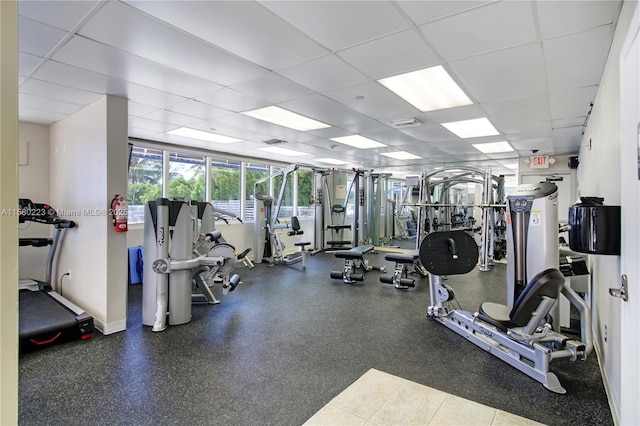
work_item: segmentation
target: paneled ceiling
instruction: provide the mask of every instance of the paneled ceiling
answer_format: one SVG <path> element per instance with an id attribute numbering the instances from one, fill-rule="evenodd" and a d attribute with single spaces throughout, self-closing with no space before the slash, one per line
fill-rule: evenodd
<path id="1" fill-rule="evenodd" d="M 621 1 L 142 1 L 19 1 L 20 120 L 49 125 L 108 94 L 128 98 L 129 137 L 170 144 L 209 149 L 218 152 L 323 167 L 331 165 L 316 160 L 329 157 L 348 162 L 344 165 L 403 175 L 446 166 L 491 167 L 495 174 L 511 174 L 519 156 L 577 154 L 583 127 L 600 82 L 621 6 Z M 423 113 L 379 83 L 380 79 L 441 64 L 474 103 L 464 106 Z M 297 131 L 244 115 L 246 111 L 273 105 L 331 125 L 323 130 Z M 487 117 L 499 132 L 497 136 L 463 139 L 443 127 L 441 123 Z M 166 134 L 182 126 L 236 138 L 241 142 L 223 144 Z M 382 143 L 386 146 L 361 150 L 329 139 L 358 134 Z M 507 141 L 516 151 L 487 155 L 472 147 L 475 143 Z M 261 150 L 271 138 L 286 141 L 278 146 L 304 153 L 293 158 Z M 405 151 L 422 158 L 399 161 L 381 154 L 393 151 Z M 392 122 L 412 117 L 422 122 L 420 126 L 398 127 Z"/>

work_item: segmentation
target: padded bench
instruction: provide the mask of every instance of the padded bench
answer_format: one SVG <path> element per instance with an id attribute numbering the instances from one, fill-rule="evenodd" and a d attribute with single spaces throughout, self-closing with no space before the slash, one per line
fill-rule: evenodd
<path id="1" fill-rule="evenodd" d="M 352 284 L 358 281 L 364 281 L 364 273 L 355 273 L 356 269 L 362 269 L 363 272 L 366 272 L 374 269 L 383 272 L 386 270 L 385 266 L 377 267 L 370 265 L 364 255 L 373 251 L 374 247 L 373 245 L 362 245 L 346 250 L 339 250 L 334 253 L 335 257 L 338 258 L 344 259 L 344 264 L 343 271 L 331 271 L 330 276 L 333 279 L 342 279 L 345 284 Z"/>
<path id="2" fill-rule="evenodd" d="M 415 280 L 408 277 L 409 271 L 409 265 L 413 265 L 413 270 L 410 272 L 417 272 L 425 277 L 426 273 L 420 262 L 418 250 L 413 250 L 405 253 L 389 253 L 385 255 L 385 260 L 395 262 L 393 275 L 384 275 L 380 277 L 380 282 L 388 284 L 393 284 L 396 289 L 406 289 L 415 287 Z"/>

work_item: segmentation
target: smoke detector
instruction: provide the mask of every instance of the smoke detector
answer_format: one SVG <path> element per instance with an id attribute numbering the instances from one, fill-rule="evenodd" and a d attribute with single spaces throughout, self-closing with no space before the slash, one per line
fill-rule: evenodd
<path id="1" fill-rule="evenodd" d="M 399 119 L 393 120 L 391 122 L 394 126 L 398 128 L 413 127 L 420 126 L 423 124 L 421 121 L 414 117 L 410 117 L 410 118 Z"/>

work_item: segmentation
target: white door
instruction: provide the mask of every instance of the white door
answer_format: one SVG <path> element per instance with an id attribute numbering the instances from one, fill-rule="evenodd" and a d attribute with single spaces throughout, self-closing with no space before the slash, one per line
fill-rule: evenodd
<path id="1" fill-rule="evenodd" d="M 621 204 L 622 208 L 621 271 L 628 278 L 628 301 L 618 300 L 620 316 L 620 424 L 636 425 L 640 424 L 640 405 L 637 400 L 640 393 L 640 369 L 637 364 L 640 359 L 640 286 L 640 264 L 639 260 L 640 250 L 640 185 L 639 172 L 640 136 L 639 132 L 640 118 L 640 44 L 638 38 L 638 12 L 636 11 L 634 22 L 627 37 L 627 45 L 621 51 L 620 74 L 621 78 L 620 85 L 621 145 L 620 149 L 621 165 Z"/>

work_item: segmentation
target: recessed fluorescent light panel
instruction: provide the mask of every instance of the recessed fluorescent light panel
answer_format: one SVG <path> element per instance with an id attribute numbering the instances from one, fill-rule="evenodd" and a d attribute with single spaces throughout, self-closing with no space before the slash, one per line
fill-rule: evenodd
<path id="1" fill-rule="evenodd" d="M 480 151 L 487 154 L 495 153 L 510 152 L 515 151 L 507 141 L 503 141 L 501 142 L 487 143 L 477 144 L 473 144 L 474 147 Z"/>
<path id="2" fill-rule="evenodd" d="M 442 66 L 436 66 L 428 68 L 378 80 L 383 85 L 401 97 L 421 111 L 425 112 L 461 106 L 470 105 L 473 103 L 469 98 L 450 76 Z"/>
<path id="3" fill-rule="evenodd" d="M 420 157 L 405 151 L 395 151 L 397 152 L 393 152 L 381 153 L 381 154 L 388 157 L 400 160 L 404 160 L 419 159 L 423 157 Z"/>
<path id="4" fill-rule="evenodd" d="M 476 119 L 453 122 L 445 123 L 441 123 L 444 127 L 461 138 L 469 138 L 499 135 L 499 133 L 487 118 L 479 118 L 481 119 Z"/>
<path id="5" fill-rule="evenodd" d="M 305 131 L 314 130 L 331 127 L 330 125 L 309 118 L 275 106 L 272 106 L 245 112 L 241 113 L 243 114 L 258 119 L 300 131 Z"/>
<path id="6" fill-rule="evenodd" d="M 332 164 L 337 165 L 342 165 L 350 163 L 347 161 L 330 158 L 320 158 L 315 160 L 316 161 L 324 163 Z"/>
<path id="7" fill-rule="evenodd" d="M 268 152 L 280 155 L 289 156 L 291 157 L 309 155 L 306 153 L 289 149 L 286 148 L 276 147 L 271 146 L 271 147 L 260 148 L 261 152 L 262 151 Z"/>
<path id="8" fill-rule="evenodd" d="M 376 141 L 367 138 L 360 135 L 352 135 L 343 137 L 331 138 L 331 140 L 354 147 L 362 149 L 368 149 L 372 148 L 385 147 L 386 145 Z"/>
<path id="9" fill-rule="evenodd" d="M 241 141 L 242 140 L 230 137 L 212 133 L 190 128 L 182 127 L 167 132 L 168 134 L 190 138 L 225 144 L 228 143 L 232 143 Z"/>

